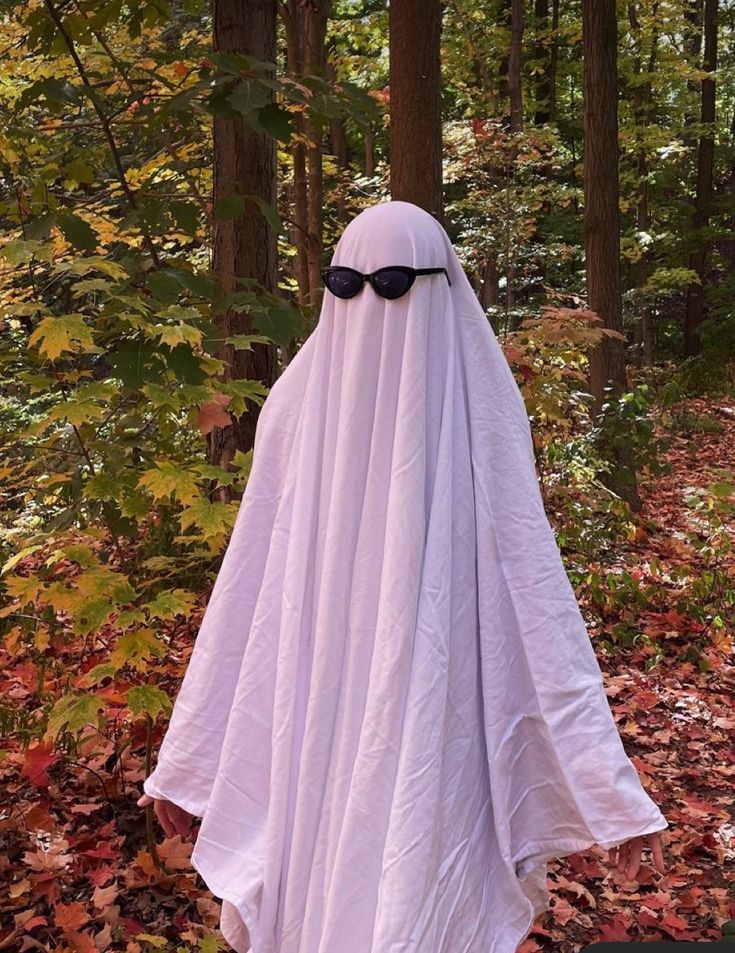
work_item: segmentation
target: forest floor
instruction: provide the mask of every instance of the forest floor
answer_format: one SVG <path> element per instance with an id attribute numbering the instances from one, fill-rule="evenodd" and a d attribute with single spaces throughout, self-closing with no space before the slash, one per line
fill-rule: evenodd
<path id="1" fill-rule="evenodd" d="M 627 571 L 647 596 L 643 604 L 627 607 L 636 626 L 649 637 L 615 652 L 598 652 L 612 709 L 623 741 L 649 792 L 671 825 L 663 836 L 667 871 L 662 876 L 651 869 L 648 851 L 636 882 L 628 882 L 610 866 L 601 847 L 549 863 L 548 872 L 551 907 L 537 922 L 519 953 L 574 953 L 597 941 L 722 940 L 724 924 L 735 919 L 735 821 L 731 791 L 735 777 L 733 668 L 728 654 L 733 633 L 702 622 L 692 611 L 692 580 L 705 577 L 713 562 L 730 572 L 730 588 L 735 587 L 732 553 L 700 551 L 691 543 L 702 517 L 684 502 L 690 490 L 724 478 L 720 470 L 735 469 L 735 399 L 687 400 L 667 454 L 672 471 L 641 486 L 643 508 L 637 519 L 638 530 L 615 550 L 615 566 L 599 567 L 601 571 Z M 12 747 L 0 762 L 0 781 L 8 802 L 0 820 L 0 951 L 52 950 L 71 953 L 227 950 L 217 929 L 219 904 L 190 866 L 191 839 L 165 839 L 155 820 L 147 830 L 145 813 L 135 805 L 145 773 L 145 731 L 120 754 L 118 740 L 94 738 L 71 758 L 37 745 L 25 753 Z M 31 696 L 38 674 L 28 661 L 0 651 L 0 666 L 5 704 Z M 623 599 L 601 621 L 607 635 L 626 614 Z M 659 658 L 649 672 L 645 667 L 656 654 Z M 155 858 L 165 863 L 168 873 L 162 873 Z"/>
<path id="2" fill-rule="evenodd" d="M 594 942 L 723 940 L 723 925 L 735 919 L 735 743 L 735 674 L 732 663 L 732 631 L 714 630 L 675 606 L 688 587 L 683 581 L 709 570 L 715 557 L 728 572 L 730 589 L 735 588 L 735 561 L 731 552 L 717 557 L 690 546 L 691 536 L 698 528 L 699 517 L 684 501 L 688 494 L 735 472 L 735 400 L 725 398 L 688 400 L 675 410 L 680 422 L 666 455 L 672 471 L 655 477 L 639 488 L 643 504 L 635 538 L 616 553 L 616 568 L 629 571 L 643 589 L 655 590 L 654 607 L 633 611 L 640 627 L 664 653 L 649 673 L 644 667 L 654 648 L 646 643 L 600 659 L 610 703 L 624 744 L 647 789 L 670 823 L 662 838 L 667 871 L 663 876 L 652 869 L 648 850 L 635 883 L 610 868 L 607 852 L 598 848 L 549 863 L 547 883 L 552 897 L 551 909 L 539 919 L 519 953 L 553 950 L 572 953 Z M 698 644 L 712 667 L 703 672 L 696 658 L 687 658 L 693 644 Z M 735 522 L 726 526 L 730 539 L 735 543 Z"/>

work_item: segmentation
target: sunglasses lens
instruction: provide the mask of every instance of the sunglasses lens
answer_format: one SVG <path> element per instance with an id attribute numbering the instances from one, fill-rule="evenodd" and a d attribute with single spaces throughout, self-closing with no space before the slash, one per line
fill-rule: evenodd
<path id="1" fill-rule="evenodd" d="M 354 296 L 360 289 L 362 285 L 361 277 L 355 272 L 347 269 L 337 269 L 326 274 L 325 279 L 326 286 L 331 293 L 338 297 L 347 298 Z"/>
<path id="2" fill-rule="evenodd" d="M 377 293 L 386 298 L 392 299 L 400 297 L 407 292 L 412 283 L 410 276 L 403 271 L 387 268 L 379 271 L 373 276 L 373 286 Z"/>

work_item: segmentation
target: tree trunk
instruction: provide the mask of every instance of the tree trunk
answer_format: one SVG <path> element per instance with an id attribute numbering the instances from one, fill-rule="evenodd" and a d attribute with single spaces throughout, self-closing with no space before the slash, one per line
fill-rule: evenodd
<path id="1" fill-rule="evenodd" d="M 510 125 L 511 133 L 523 131 L 523 119 L 522 66 L 522 46 L 524 27 L 523 0 L 512 0 L 511 11 L 511 38 L 508 73 L 511 121 Z"/>
<path id="2" fill-rule="evenodd" d="M 240 118 L 214 117 L 213 197 L 215 201 L 238 195 L 253 194 L 276 207 L 276 142 L 267 135 L 253 129 Z M 235 219 L 215 222 L 213 240 L 213 269 L 225 292 L 235 291 L 238 278 L 254 278 L 269 292 L 275 291 L 277 284 L 276 257 L 276 237 L 256 202 L 245 200 L 243 213 Z M 216 52 L 239 52 L 274 64 L 276 56 L 276 9 L 274 0 L 252 0 L 247 5 L 233 0 L 213 0 L 213 47 Z M 225 362 L 224 380 L 257 379 L 270 387 L 277 375 L 276 346 L 256 344 L 251 351 L 234 349 L 231 345 L 222 345 L 218 357 Z M 207 440 L 211 463 L 228 468 L 237 450 L 246 451 L 253 446 L 257 414 L 254 404 L 229 427 L 213 429 Z M 216 319 L 221 337 L 253 332 L 249 316 L 229 311 Z"/>
<path id="3" fill-rule="evenodd" d="M 440 51 L 442 8 L 440 0 L 392 0 L 389 9 L 389 30 L 390 144 L 390 185 L 392 199 L 411 202 L 423 208 L 443 223 L 441 92 L 440 83 Z"/>
<path id="4" fill-rule="evenodd" d="M 364 135 L 365 167 L 365 175 L 371 178 L 375 173 L 376 168 L 375 161 L 375 150 L 374 133 L 371 125 L 368 125 L 365 130 Z"/>
<path id="5" fill-rule="evenodd" d="M 307 148 L 308 172 L 308 242 L 307 249 L 310 289 L 308 302 L 316 315 L 319 310 L 323 292 L 320 274 L 323 264 L 322 258 L 323 244 L 323 210 L 324 202 L 323 177 L 322 124 L 308 117 L 304 127 L 310 142 Z M 314 0 L 304 7 L 304 75 L 326 78 L 326 53 L 325 42 L 328 18 L 331 6 L 330 0 Z"/>
<path id="6" fill-rule="evenodd" d="M 551 48 L 549 58 L 549 72 L 550 76 L 549 85 L 549 109 L 548 122 L 555 122 L 557 113 L 557 85 L 558 63 L 559 39 L 559 0 L 552 0 L 552 37 Z"/>
<path id="7" fill-rule="evenodd" d="M 550 86 L 551 80 L 550 59 L 549 0 L 535 0 L 534 13 L 534 31 L 535 35 L 534 50 L 534 57 L 538 71 L 535 75 L 535 86 L 536 98 L 534 123 L 537 127 L 549 122 L 550 112 Z"/>
<path id="8" fill-rule="evenodd" d="M 645 82 L 637 82 L 632 91 L 633 99 L 633 112 L 640 143 L 637 150 L 638 198 L 636 205 L 636 227 L 639 234 L 649 230 L 649 202 L 648 163 L 643 141 L 650 116 L 652 93 L 652 78 L 655 70 L 658 41 L 658 30 L 654 26 Z M 651 305 L 641 304 L 639 317 L 635 326 L 635 339 L 639 363 L 649 368 L 653 363 L 653 319 Z M 628 7 L 628 16 L 635 47 L 633 69 L 635 77 L 639 77 L 643 71 L 643 36 L 635 2 L 629 2 Z M 650 271 L 649 253 L 645 244 L 635 268 L 635 283 L 638 290 L 642 289 L 648 279 Z M 655 24 L 658 7 L 658 0 L 654 1 L 650 17 Z"/>
<path id="9" fill-rule="evenodd" d="M 294 134 L 290 147 L 292 162 L 292 217 L 291 242 L 295 249 L 294 264 L 294 273 L 298 288 L 297 300 L 302 306 L 308 302 L 310 293 L 308 258 L 308 193 L 306 159 L 305 126 L 303 113 L 299 110 L 293 116 Z M 286 67 L 289 74 L 294 77 L 300 77 L 303 69 L 303 35 L 299 0 L 289 0 L 279 8 L 284 23 L 286 42 Z"/>
<path id="10" fill-rule="evenodd" d="M 686 306 L 684 328 L 684 356 L 696 355 L 701 350 L 700 327 L 705 317 L 705 278 L 707 257 L 710 241 L 701 234 L 708 225 L 710 217 L 713 180 L 714 150 L 714 125 L 716 117 L 716 84 L 715 73 L 717 61 L 717 26 L 718 0 L 705 0 L 704 13 L 704 59 L 702 69 L 711 74 L 701 82 L 701 122 L 705 129 L 699 140 L 697 156 L 697 180 L 695 209 L 692 222 L 693 238 L 697 245 L 690 257 L 690 268 L 699 276 L 699 282 L 689 285 Z"/>
<path id="11" fill-rule="evenodd" d="M 602 319 L 602 326 L 623 335 L 620 266 L 620 220 L 619 209 L 617 87 L 617 25 L 615 0 L 582 0 L 583 20 L 584 180 L 585 209 L 584 213 L 587 295 L 588 305 Z M 598 416 L 606 398 L 621 395 L 626 385 L 623 339 L 605 334 L 601 343 L 590 350 L 590 388 L 593 400 L 592 414 Z M 638 503 L 630 444 L 616 441 L 608 450 L 614 462 L 612 473 L 603 476 L 608 486 L 635 507 Z"/>

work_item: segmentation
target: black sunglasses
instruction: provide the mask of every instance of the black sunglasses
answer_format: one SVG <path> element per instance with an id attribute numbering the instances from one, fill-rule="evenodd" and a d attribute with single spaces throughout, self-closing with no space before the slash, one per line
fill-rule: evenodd
<path id="1" fill-rule="evenodd" d="M 363 274 L 351 268 L 342 266 L 333 266 L 322 269 L 321 275 L 327 289 L 337 297 L 345 299 L 354 297 L 361 289 L 366 281 L 370 283 L 375 292 L 384 298 L 393 299 L 399 298 L 409 290 L 418 276 L 444 273 L 451 287 L 451 282 L 446 268 L 433 268 L 415 269 L 411 266 L 385 266 L 369 274 Z"/>

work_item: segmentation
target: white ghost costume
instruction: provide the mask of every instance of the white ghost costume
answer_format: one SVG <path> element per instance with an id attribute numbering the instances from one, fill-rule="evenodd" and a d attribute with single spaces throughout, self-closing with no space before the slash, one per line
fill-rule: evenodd
<path id="1" fill-rule="evenodd" d="M 271 389 L 258 418 L 251 475 L 153 773 L 144 782 L 145 793 L 169 800 L 202 819 L 191 861 L 213 894 L 222 899 L 221 932 L 238 953 L 513 953 L 549 903 L 545 862 L 598 844 L 605 848 L 669 826 L 624 751 L 603 687 L 601 671 L 545 512 L 536 474 L 529 421 L 517 383 L 444 229 L 431 215 L 411 203 L 392 201 L 365 208 L 344 230 L 331 261 L 367 273 L 388 265 L 447 268 L 448 275 L 421 276 L 403 298 L 384 300 L 367 284 L 349 301 L 326 292 L 317 325 Z"/>

